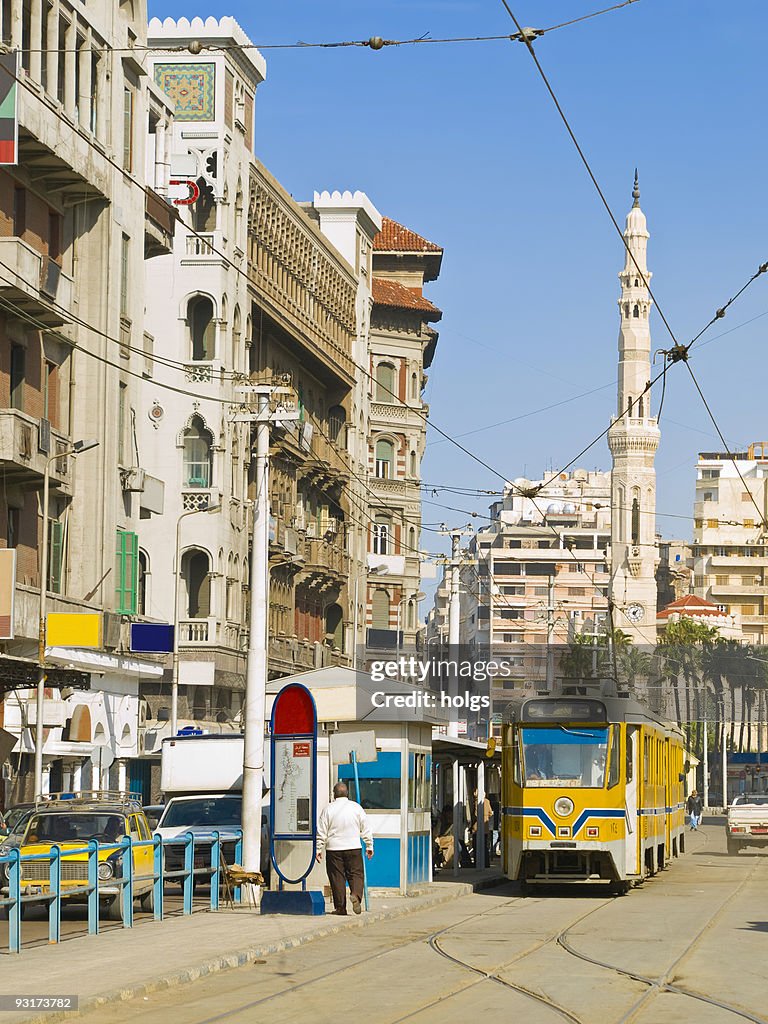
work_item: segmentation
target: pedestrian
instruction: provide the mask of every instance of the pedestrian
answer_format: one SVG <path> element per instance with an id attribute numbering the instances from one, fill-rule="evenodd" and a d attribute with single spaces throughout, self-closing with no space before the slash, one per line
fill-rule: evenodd
<path id="1" fill-rule="evenodd" d="M 702 815 L 703 803 L 702 799 L 694 788 L 687 801 L 687 809 L 689 813 L 691 830 L 697 830 Z"/>
<path id="2" fill-rule="evenodd" d="M 492 806 L 486 794 L 483 801 L 484 840 L 485 854 L 485 867 L 489 867 L 491 858 L 493 831 L 493 823 L 494 815 Z M 478 793 L 476 788 L 474 794 L 475 813 L 472 827 L 475 858 L 475 866 L 477 866 L 477 857 L 478 853 L 477 838 L 478 800 Z"/>
<path id="3" fill-rule="evenodd" d="M 319 817 L 316 860 L 320 862 L 325 851 L 327 855 L 326 868 L 332 893 L 335 915 L 346 916 L 346 884 L 349 883 L 352 907 L 355 914 L 360 914 L 364 880 L 364 872 L 360 839 L 364 840 L 367 859 L 373 858 L 373 839 L 371 827 L 363 808 L 356 802 L 349 799 L 347 785 L 343 782 L 337 782 L 333 789 L 333 801 L 324 808 Z"/>

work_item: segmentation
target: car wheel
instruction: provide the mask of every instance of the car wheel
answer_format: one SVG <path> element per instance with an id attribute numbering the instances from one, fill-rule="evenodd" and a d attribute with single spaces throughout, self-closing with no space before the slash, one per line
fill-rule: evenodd
<path id="1" fill-rule="evenodd" d="M 106 918 L 110 921 L 123 922 L 122 905 L 122 896 L 115 896 L 106 904 Z"/>

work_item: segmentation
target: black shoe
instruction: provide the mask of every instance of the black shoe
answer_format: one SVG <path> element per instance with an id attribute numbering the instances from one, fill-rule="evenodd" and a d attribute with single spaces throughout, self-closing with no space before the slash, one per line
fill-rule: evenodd
<path id="1" fill-rule="evenodd" d="M 345 910 L 335 910 L 330 914 L 337 916 L 347 916 L 347 911 Z"/>
<path id="2" fill-rule="evenodd" d="M 353 912 L 357 915 L 361 914 L 361 900 L 356 896 L 352 894 L 351 900 Z"/>

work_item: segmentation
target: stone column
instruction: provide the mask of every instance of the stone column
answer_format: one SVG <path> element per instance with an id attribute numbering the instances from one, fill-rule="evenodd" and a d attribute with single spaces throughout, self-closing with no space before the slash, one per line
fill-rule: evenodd
<path id="1" fill-rule="evenodd" d="M 157 122 L 155 133 L 155 190 L 162 195 L 166 195 L 168 188 L 168 177 L 166 171 L 166 124 L 162 117 Z"/>
<path id="2" fill-rule="evenodd" d="M 75 51 L 77 36 L 77 25 L 76 16 L 73 10 L 71 21 L 66 31 L 64 41 L 59 40 L 59 45 L 66 49 L 65 56 L 64 106 L 65 112 L 74 122 L 77 99 L 75 93 L 77 55 Z"/>
<path id="3" fill-rule="evenodd" d="M 42 38 L 43 0 L 30 0 L 30 40 L 29 45 L 31 49 L 29 56 L 30 76 L 34 82 L 40 83 L 41 79 L 42 60 L 44 56 L 41 52 Z"/>
<path id="4" fill-rule="evenodd" d="M 46 61 L 47 72 L 46 77 L 46 90 L 50 96 L 55 98 L 57 94 L 58 58 L 59 37 L 58 33 L 59 23 L 59 7 L 58 0 L 54 0 L 48 13 L 47 42 L 48 52 L 42 56 Z"/>
<path id="5" fill-rule="evenodd" d="M 87 28 L 84 42 L 76 56 L 79 63 L 79 94 L 77 98 L 79 121 L 81 126 L 90 131 L 91 125 L 92 84 L 91 79 L 91 30 Z"/>

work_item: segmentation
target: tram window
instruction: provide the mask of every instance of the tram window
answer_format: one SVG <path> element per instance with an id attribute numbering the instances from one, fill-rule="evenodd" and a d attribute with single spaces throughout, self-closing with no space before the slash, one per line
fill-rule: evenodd
<path id="1" fill-rule="evenodd" d="M 513 782 L 518 785 L 522 785 L 521 757 L 520 756 L 520 736 L 516 733 L 514 734 L 513 749 Z"/>
<path id="2" fill-rule="evenodd" d="M 609 763 L 608 789 L 618 784 L 620 775 L 619 764 L 620 766 L 620 734 L 618 726 L 613 726 L 611 730 L 611 749 Z"/>
<path id="3" fill-rule="evenodd" d="M 603 788 L 608 747 L 608 727 L 558 726 L 523 728 L 522 733 L 525 780 L 526 787 L 560 786 L 565 787 Z"/>
<path id="4" fill-rule="evenodd" d="M 625 764 L 626 782 L 629 783 L 633 780 L 633 752 L 634 740 L 628 731 L 626 740 L 625 759 Z"/>
<path id="5" fill-rule="evenodd" d="M 649 782 L 650 755 L 650 741 L 648 737 L 644 737 L 644 773 L 643 778 L 645 783 Z"/>

